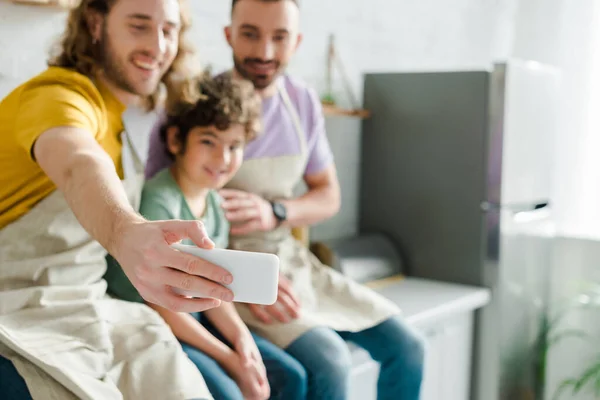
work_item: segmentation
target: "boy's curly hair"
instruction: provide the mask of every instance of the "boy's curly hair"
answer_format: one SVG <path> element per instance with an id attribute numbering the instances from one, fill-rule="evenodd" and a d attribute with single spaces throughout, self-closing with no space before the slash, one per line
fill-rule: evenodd
<path id="1" fill-rule="evenodd" d="M 202 74 L 181 82 L 179 91 L 186 92 L 172 97 L 172 101 L 168 102 L 166 109 L 167 118 L 160 131 L 161 140 L 166 144 L 167 130 L 172 127 L 178 127 L 178 133 L 177 137 L 184 150 L 189 132 L 196 127 L 205 127 L 214 126 L 219 130 L 227 130 L 233 124 L 240 124 L 244 126 L 246 143 L 254 139 L 262 129 L 261 122 L 262 101 L 250 81 L 234 79 L 230 73 L 226 73 L 213 77 L 208 69 Z M 172 155 L 166 148 L 167 154 Z"/>

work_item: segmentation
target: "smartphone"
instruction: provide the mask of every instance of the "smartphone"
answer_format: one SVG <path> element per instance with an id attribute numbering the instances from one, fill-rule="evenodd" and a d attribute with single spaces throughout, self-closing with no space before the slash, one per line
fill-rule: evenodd
<path id="1" fill-rule="evenodd" d="M 233 282 L 225 286 L 232 290 L 234 297 L 234 302 L 268 305 L 273 304 L 277 301 L 279 273 L 279 259 L 275 254 L 224 249 L 204 249 L 194 246 L 177 243 L 172 245 L 174 249 L 185 252 L 206 260 L 225 269 L 233 275 Z M 192 297 L 200 297 L 189 291 L 177 290 L 179 294 Z"/>

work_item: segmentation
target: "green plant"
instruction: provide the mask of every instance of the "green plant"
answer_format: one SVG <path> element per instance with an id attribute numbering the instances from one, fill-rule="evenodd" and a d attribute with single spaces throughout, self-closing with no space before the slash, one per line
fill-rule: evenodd
<path id="1" fill-rule="evenodd" d="M 559 330 L 560 323 L 572 312 L 585 310 L 590 311 L 597 311 L 600 307 L 600 284 L 594 284 L 592 285 L 587 285 L 587 288 L 574 298 L 569 301 L 566 306 L 559 311 L 554 318 L 545 317 L 538 341 L 541 344 L 540 349 L 538 367 L 538 381 L 542 387 L 545 380 L 548 354 L 550 349 L 567 338 L 590 339 L 595 339 L 582 329 L 570 329 Z M 554 394 L 553 399 L 558 400 L 567 390 L 571 389 L 571 395 L 575 395 L 582 392 L 586 389 L 593 388 L 596 398 L 600 398 L 600 353 L 594 359 L 583 371 L 579 376 L 566 379 L 560 384 Z M 540 388 L 540 394 L 544 390 Z M 538 397 L 539 400 L 544 397 Z"/>
<path id="2" fill-rule="evenodd" d="M 593 389 L 596 398 L 600 398 L 600 355 L 597 355 L 595 360 L 587 367 L 579 377 L 567 379 L 561 383 L 555 394 L 554 398 L 558 399 L 563 392 L 570 388 L 573 395 L 580 393 L 584 389 L 591 386 Z"/>

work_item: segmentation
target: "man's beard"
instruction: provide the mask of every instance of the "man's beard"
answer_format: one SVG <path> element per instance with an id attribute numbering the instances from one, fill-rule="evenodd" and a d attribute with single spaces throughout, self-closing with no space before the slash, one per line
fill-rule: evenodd
<path id="1" fill-rule="evenodd" d="M 141 93 L 136 89 L 135 84 L 128 80 L 126 70 L 126 66 L 118 58 L 112 46 L 106 27 L 104 27 L 101 40 L 99 44 L 100 48 L 100 64 L 104 74 L 107 79 L 118 88 L 126 92 L 136 95 L 148 95 L 144 93 Z"/>
<path id="2" fill-rule="evenodd" d="M 258 74 L 252 74 L 246 69 L 245 65 L 253 63 L 268 63 L 256 58 L 247 58 L 243 60 L 243 61 L 234 56 L 233 58 L 234 62 L 234 66 L 237 72 L 244 78 L 251 81 L 256 89 L 261 90 L 266 88 L 271 85 L 276 78 L 281 74 L 282 69 L 279 62 L 274 60 L 269 61 L 267 62 L 274 64 L 275 68 L 275 73 L 270 77 L 266 75 Z"/>

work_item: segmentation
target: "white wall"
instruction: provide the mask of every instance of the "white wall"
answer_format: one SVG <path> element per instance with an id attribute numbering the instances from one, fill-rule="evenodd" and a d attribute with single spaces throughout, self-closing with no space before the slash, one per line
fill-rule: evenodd
<path id="1" fill-rule="evenodd" d="M 513 55 L 556 65 L 563 71 L 562 100 L 558 131 L 553 203 L 556 216 L 558 232 L 562 235 L 572 237 L 600 238 L 600 159 L 597 155 L 600 144 L 600 119 L 598 111 L 600 107 L 600 60 L 597 49 L 600 45 L 599 4 L 594 0 L 529 0 L 519 2 L 517 13 L 512 51 Z"/>
<path id="2" fill-rule="evenodd" d="M 357 90 L 361 85 L 361 73 L 365 71 L 412 69 L 440 69 L 478 68 L 489 65 L 491 59 L 508 51 L 510 32 L 506 27 L 514 10 L 515 0 L 454 0 L 450 2 L 439 0 L 421 0 L 417 2 L 409 0 L 373 0 L 369 1 L 351 0 L 304 0 L 302 4 L 302 25 L 306 39 L 289 69 L 322 89 L 323 85 L 328 34 L 334 33 L 347 70 Z M 5 95 L 9 87 L 43 69 L 48 46 L 62 30 L 65 12 L 44 7 L 17 5 L 2 1 L 0 7 L 0 73 L 3 77 L 0 89 L 0 96 Z M 192 37 L 200 51 L 201 59 L 220 69 L 230 66 L 230 53 L 222 36 L 222 28 L 229 19 L 230 0 L 191 0 L 194 25 Z"/>

